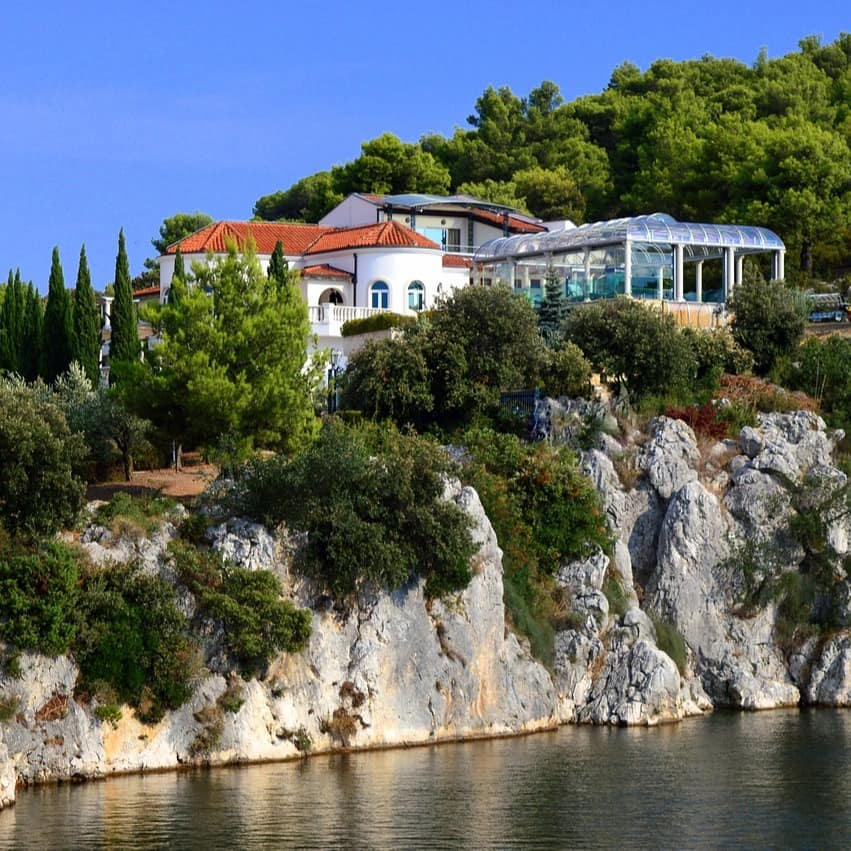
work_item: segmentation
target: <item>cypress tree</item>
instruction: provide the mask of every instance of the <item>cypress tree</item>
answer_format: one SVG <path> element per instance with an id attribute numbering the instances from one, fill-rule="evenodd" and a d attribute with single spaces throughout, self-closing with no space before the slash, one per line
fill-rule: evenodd
<path id="1" fill-rule="evenodd" d="M 174 269 L 168 295 L 168 302 L 173 305 L 179 304 L 185 294 L 187 287 L 187 280 L 183 255 L 178 246 L 175 256 Z"/>
<path id="2" fill-rule="evenodd" d="M 283 295 L 286 303 L 292 303 L 297 296 L 300 300 L 300 294 L 297 287 L 298 275 L 290 269 L 284 253 L 282 241 L 278 239 L 270 259 L 267 274 L 269 280 L 274 283 L 279 292 Z"/>
<path id="3" fill-rule="evenodd" d="M 136 316 L 133 301 L 129 265 L 126 250 L 123 229 L 120 229 L 114 284 L 114 298 L 111 314 L 110 362 L 132 362 L 138 358 L 140 349 L 138 340 Z"/>
<path id="4" fill-rule="evenodd" d="M 73 305 L 73 321 L 75 348 L 74 357 L 83 368 L 93 387 L 97 387 L 99 382 L 99 358 L 101 346 L 101 321 L 90 275 L 84 244 L 81 248 Z"/>
<path id="5" fill-rule="evenodd" d="M 22 339 L 24 343 L 21 355 L 21 374 L 25 380 L 29 382 L 34 381 L 42 372 L 42 346 L 43 310 L 41 296 L 30 281 L 25 291 L 24 300 L 25 306 L 22 327 Z"/>
<path id="6" fill-rule="evenodd" d="M 64 285 L 64 277 L 57 246 L 53 250 L 47 302 L 45 308 L 42 341 L 44 360 L 44 377 L 48 384 L 67 371 L 73 358 L 73 329 L 69 294 Z"/>
<path id="7" fill-rule="evenodd" d="M 25 306 L 25 292 L 20 276 L 20 269 L 13 275 L 10 269 L 5 295 L 0 313 L 0 368 L 16 374 L 22 374 L 22 354 L 27 343 L 25 339 L 23 326 Z"/>

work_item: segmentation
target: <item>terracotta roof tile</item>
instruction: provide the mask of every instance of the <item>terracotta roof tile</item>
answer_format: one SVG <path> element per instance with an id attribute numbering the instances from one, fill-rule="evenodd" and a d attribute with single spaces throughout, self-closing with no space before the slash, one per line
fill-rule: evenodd
<path id="1" fill-rule="evenodd" d="M 473 260 L 470 258 L 455 254 L 445 254 L 442 259 L 442 265 L 446 268 L 464 268 L 473 269 Z"/>
<path id="2" fill-rule="evenodd" d="M 440 249 L 438 244 L 394 220 L 366 226 L 328 230 L 317 238 L 303 253 L 313 254 L 344 250 L 352 248 L 383 247 L 402 247 Z"/>
<path id="3" fill-rule="evenodd" d="M 150 287 L 142 288 L 134 290 L 132 294 L 134 298 L 145 297 L 156 295 L 159 296 L 160 292 L 160 287 L 158 285 Z"/>
<path id="4" fill-rule="evenodd" d="M 221 253 L 226 252 L 228 243 L 234 241 L 240 249 L 250 239 L 254 240 L 258 254 L 271 254 L 278 240 L 282 241 L 285 254 L 289 256 L 301 255 L 308 246 L 329 229 L 316 224 L 222 221 L 207 226 L 166 248 L 166 254 L 174 254 L 179 246 L 183 254 L 208 252 Z"/>
<path id="5" fill-rule="evenodd" d="M 351 279 L 352 275 L 351 273 L 328 264 L 318 264 L 305 267 L 299 270 L 300 274 L 307 277 L 336 278 Z"/>
<path id="6" fill-rule="evenodd" d="M 509 215 L 509 230 L 514 233 L 536 233 L 545 231 L 547 229 L 542 225 L 536 224 L 518 216 Z M 504 219 L 503 215 L 486 210 L 472 210 L 473 217 L 479 220 L 502 227 Z"/>

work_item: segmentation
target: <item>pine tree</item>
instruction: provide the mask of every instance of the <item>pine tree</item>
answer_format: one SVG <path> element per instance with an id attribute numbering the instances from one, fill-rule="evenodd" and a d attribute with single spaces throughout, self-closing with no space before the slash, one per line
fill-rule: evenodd
<path id="1" fill-rule="evenodd" d="M 284 254 L 282 241 L 278 240 L 271 256 L 267 272 L 268 279 L 273 282 L 286 303 L 291 303 L 297 298 L 301 298 L 297 285 L 298 279 L 298 273 L 291 270 Z"/>
<path id="2" fill-rule="evenodd" d="M 21 338 L 23 342 L 20 361 L 22 377 L 29 382 L 34 381 L 42 372 L 43 307 L 41 297 L 30 281 L 24 292 L 24 309 Z"/>
<path id="3" fill-rule="evenodd" d="M 97 387 L 99 382 L 99 364 L 102 339 L 101 334 L 101 320 L 91 280 L 84 244 L 81 248 L 73 306 L 73 321 L 75 348 L 74 357 L 81 365 L 93 387 Z"/>
<path id="4" fill-rule="evenodd" d="M 140 349 L 138 338 L 136 317 L 133 301 L 129 264 L 126 252 L 124 232 L 122 228 L 119 234 L 119 241 L 114 283 L 114 298 L 111 315 L 110 363 L 122 361 L 129 362 L 134 361 L 138 358 Z"/>
<path id="5" fill-rule="evenodd" d="M 45 309 L 42 339 L 44 362 L 44 377 L 48 384 L 67 371 L 73 358 L 73 330 L 70 299 L 68 292 L 65 288 L 63 271 L 60 261 L 58 247 L 54 247 L 53 251 L 47 301 Z"/>
<path id="6" fill-rule="evenodd" d="M 556 271 L 553 267 L 548 267 L 545 282 L 545 293 L 538 310 L 538 324 L 541 335 L 546 341 L 551 342 L 558 338 L 564 314 L 563 302 L 564 298 L 562 282 Z"/>

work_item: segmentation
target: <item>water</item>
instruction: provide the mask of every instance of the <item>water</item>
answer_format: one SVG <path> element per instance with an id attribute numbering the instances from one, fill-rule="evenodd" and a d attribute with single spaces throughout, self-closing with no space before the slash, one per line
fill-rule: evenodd
<path id="1" fill-rule="evenodd" d="M 0 813 L 0 848 L 254 848 L 277 847 L 397 848 L 732 847 L 851 847 L 851 712 L 820 710 L 718 715 L 658 729 L 569 728 L 528 737 L 403 750 L 317 757 L 304 762 L 116 778 L 105 782 L 32 789 L 20 793 L 15 808 Z"/>

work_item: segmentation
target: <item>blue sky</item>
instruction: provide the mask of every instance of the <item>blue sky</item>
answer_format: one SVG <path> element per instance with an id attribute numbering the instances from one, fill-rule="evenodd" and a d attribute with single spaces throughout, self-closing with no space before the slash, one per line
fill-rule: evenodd
<path id="1" fill-rule="evenodd" d="M 118 229 L 124 226 L 133 274 L 139 272 L 162 219 L 179 211 L 201 210 L 216 218 L 248 218 L 255 200 L 306 175 L 356 157 L 361 142 L 388 130 L 410 141 L 428 131 L 450 134 L 473 110 L 474 101 L 488 85 L 507 85 L 522 95 L 546 78 L 558 83 L 566 100 L 605 88 L 614 67 L 627 60 L 644 69 L 656 58 L 689 59 L 708 53 L 752 63 L 763 46 L 771 57 L 794 51 L 803 35 L 820 34 L 827 43 L 851 26 L 838 0 L 764 2 L 757 0 L 687 4 L 668 2 L 517 2 L 458 0 L 441 5 L 410 2 L 203 2 L 24 2 L 5 0 L 0 15 L 0 274 L 14 266 L 46 292 L 52 246 L 59 245 L 68 287 L 73 285 L 80 245 L 85 242 L 96 289 L 113 278 Z"/>

